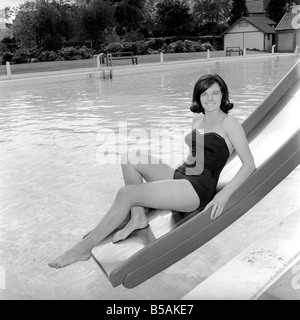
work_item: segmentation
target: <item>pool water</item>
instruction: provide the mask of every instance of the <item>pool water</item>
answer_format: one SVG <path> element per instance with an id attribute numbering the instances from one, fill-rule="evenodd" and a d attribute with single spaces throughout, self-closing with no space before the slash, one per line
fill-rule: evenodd
<path id="1" fill-rule="evenodd" d="M 33 87 L 25 85 L 20 89 L 0 89 L 0 133 L 0 265 L 5 272 L 5 290 L 0 287 L 0 299 L 179 299 L 200 282 L 201 273 L 188 274 L 177 272 L 171 267 L 135 289 L 113 288 L 92 260 L 59 271 L 49 268 L 46 263 L 70 247 L 95 226 L 109 207 L 118 188 L 123 185 L 120 167 L 117 163 L 100 165 L 98 161 L 101 133 L 108 129 L 118 133 L 120 125 L 126 123 L 128 130 L 142 129 L 149 133 L 154 129 L 163 129 L 172 132 L 189 132 L 193 114 L 189 110 L 194 83 L 204 73 L 219 73 L 228 84 L 231 100 L 235 106 L 231 113 L 241 122 L 256 109 L 263 100 L 295 63 L 297 58 L 276 58 L 204 65 L 203 64 L 175 65 L 174 70 L 117 76 L 110 80 L 96 79 L 40 85 Z M 154 153 L 166 156 L 160 145 L 154 145 Z M 114 143 L 118 153 L 124 145 L 121 138 Z M 180 144 L 182 136 L 173 137 Z M 146 140 L 140 144 L 148 148 Z M 181 153 L 174 157 L 180 161 Z M 138 141 L 130 141 L 131 146 Z"/>

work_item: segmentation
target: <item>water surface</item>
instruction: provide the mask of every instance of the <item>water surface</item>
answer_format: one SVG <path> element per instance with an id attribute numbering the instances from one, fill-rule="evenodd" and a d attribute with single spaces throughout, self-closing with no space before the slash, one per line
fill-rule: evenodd
<path id="1" fill-rule="evenodd" d="M 11 299 L 179 299 L 199 283 L 203 276 L 197 265 L 184 269 L 185 259 L 134 289 L 113 288 L 92 260 L 58 271 L 48 268 L 47 262 L 74 244 L 100 220 L 114 198 L 115 193 L 123 183 L 119 165 L 100 165 L 97 161 L 102 134 L 108 129 L 118 133 L 120 123 L 126 123 L 128 132 L 133 129 L 142 129 L 149 133 L 154 129 L 175 133 L 174 139 L 185 148 L 178 133 L 190 131 L 193 114 L 189 110 L 194 83 L 204 73 L 219 73 L 229 86 L 231 100 L 235 106 L 231 113 L 241 122 L 254 111 L 297 60 L 293 58 L 280 59 L 237 61 L 206 66 L 200 65 L 175 66 L 173 71 L 151 72 L 142 74 L 117 76 L 112 80 L 95 79 L 35 86 L 25 86 L 20 89 L 1 89 L 0 104 L 0 263 L 6 270 L 6 290 L 0 290 L 0 298 Z M 124 146 L 124 136 L 120 135 L 114 145 L 118 153 Z M 154 153 L 166 156 L 160 146 L 153 144 Z M 129 146 L 138 143 L 147 147 L 147 138 L 140 141 L 129 141 Z M 174 158 L 181 159 L 180 151 Z M 213 270 L 213 263 L 206 268 Z"/>

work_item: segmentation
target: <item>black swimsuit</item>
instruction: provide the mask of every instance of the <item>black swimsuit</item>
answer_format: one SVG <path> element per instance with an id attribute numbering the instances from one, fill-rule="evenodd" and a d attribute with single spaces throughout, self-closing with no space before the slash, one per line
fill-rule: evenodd
<path id="1" fill-rule="evenodd" d="M 191 149 L 193 157 L 195 158 L 195 162 L 192 164 L 185 163 L 176 169 L 174 175 L 174 179 L 186 179 L 190 182 L 198 195 L 200 200 L 200 207 L 203 207 L 211 201 L 215 194 L 218 181 L 220 174 L 226 163 L 230 155 L 230 153 L 226 142 L 224 138 L 215 132 L 209 132 L 202 135 L 195 128 L 185 137 L 185 141 Z M 204 168 L 200 172 L 195 170 L 194 175 L 192 170 L 199 167 L 199 163 L 201 168 Z M 187 174 L 187 169 L 190 172 Z M 199 157 L 199 150 L 201 155 Z M 198 133 L 199 135 L 197 140 Z"/>

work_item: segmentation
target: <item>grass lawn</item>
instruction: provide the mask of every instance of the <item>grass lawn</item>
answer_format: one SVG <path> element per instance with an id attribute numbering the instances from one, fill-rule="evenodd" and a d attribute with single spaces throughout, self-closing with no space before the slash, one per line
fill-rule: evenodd
<path id="1" fill-rule="evenodd" d="M 94 59 L 87 59 L 85 60 L 61 61 L 42 62 L 36 63 L 16 64 L 11 66 L 12 75 L 17 74 L 33 73 L 42 72 L 56 71 L 76 69 L 87 68 L 94 68 Z M 164 54 L 164 62 L 180 61 L 187 60 L 199 59 L 203 59 L 207 58 L 207 52 L 197 52 L 195 53 L 180 53 Z M 144 55 L 138 56 L 138 63 L 141 64 L 152 63 L 156 63 L 160 62 L 160 54 L 152 54 L 150 55 Z M 113 66 L 130 65 L 132 60 L 113 60 Z M 211 58 L 221 57 L 225 57 L 225 51 L 211 51 Z M 6 66 L 1 64 L 0 69 L 0 76 L 6 76 Z M 251 51 L 247 51 L 247 54 L 262 54 L 265 52 Z"/>

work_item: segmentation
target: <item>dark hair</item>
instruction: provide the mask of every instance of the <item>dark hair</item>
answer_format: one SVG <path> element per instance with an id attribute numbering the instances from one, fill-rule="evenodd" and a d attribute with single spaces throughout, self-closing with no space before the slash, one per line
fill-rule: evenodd
<path id="1" fill-rule="evenodd" d="M 228 114 L 228 111 L 232 109 L 233 108 L 233 104 L 229 102 L 229 95 L 228 88 L 224 80 L 217 74 L 209 74 L 202 76 L 196 83 L 194 87 L 193 96 L 192 106 L 191 106 L 190 110 L 195 113 L 201 113 L 205 114 L 205 111 L 201 103 L 200 98 L 201 94 L 211 87 L 213 84 L 217 83 L 220 87 L 220 88 L 222 95 L 222 99 L 220 108 L 224 113 Z"/>

